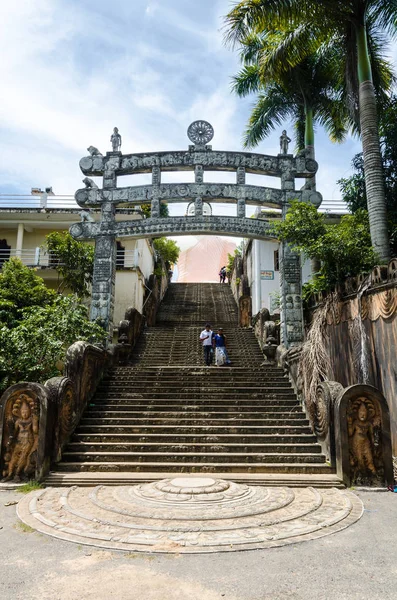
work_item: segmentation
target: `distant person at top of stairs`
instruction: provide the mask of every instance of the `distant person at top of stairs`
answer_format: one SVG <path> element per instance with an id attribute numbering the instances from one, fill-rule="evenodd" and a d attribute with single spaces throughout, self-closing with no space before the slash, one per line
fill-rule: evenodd
<path id="1" fill-rule="evenodd" d="M 216 366 L 222 366 L 225 364 L 230 364 L 231 362 L 229 359 L 226 348 L 226 337 L 223 333 L 223 329 L 219 328 L 217 334 L 213 338 L 213 343 L 215 350 L 215 362 Z"/>
<path id="2" fill-rule="evenodd" d="M 204 361 L 207 366 L 210 366 L 212 362 L 213 348 L 213 331 L 211 330 L 211 326 L 208 322 L 203 330 L 200 335 L 200 340 L 202 341 L 204 353 Z"/>
<path id="3" fill-rule="evenodd" d="M 225 283 L 226 275 L 226 266 L 223 266 L 220 271 L 219 274 L 220 279 L 220 283 Z"/>

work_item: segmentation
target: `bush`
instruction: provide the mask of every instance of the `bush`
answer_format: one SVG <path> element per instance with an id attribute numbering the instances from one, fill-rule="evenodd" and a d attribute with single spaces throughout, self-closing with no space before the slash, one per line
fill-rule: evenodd
<path id="1" fill-rule="evenodd" d="M 337 225 L 326 225 L 326 215 L 319 213 L 313 205 L 294 200 L 287 212 L 285 221 L 273 224 L 273 230 L 279 239 L 288 242 L 297 251 L 301 252 L 309 258 L 321 261 L 321 268 L 309 284 L 307 289 L 314 291 L 324 291 L 348 278 L 370 270 L 377 264 L 378 260 L 371 245 L 368 214 L 365 210 L 358 210 L 355 214 L 343 216 Z"/>
<path id="2" fill-rule="evenodd" d="M 54 268 L 58 271 L 62 278 L 62 280 L 58 288 L 58 293 L 67 289 L 81 297 L 85 297 L 89 295 L 89 288 L 92 283 L 94 263 L 94 247 L 83 242 L 79 242 L 73 239 L 69 232 L 53 232 L 46 236 L 46 241 L 44 246 L 47 251 L 55 256 Z"/>
<path id="3" fill-rule="evenodd" d="M 13 259 L 4 264 L 0 279 L 0 393 L 9 386 L 20 381 L 32 381 L 43 383 L 52 376 L 60 375 L 63 362 L 67 348 L 77 340 L 87 340 L 93 343 L 101 341 L 104 335 L 103 328 L 88 319 L 87 308 L 81 303 L 76 295 L 61 296 L 46 288 L 43 279 L 37 276 L 34 270 L 24 266 L 19 259 Z"/>
<path id="4" fill-rule="evenodd" d="M 85 340 L 94 343 L 100 342 L 103 338 L 103 329 L 96 323 L 89 321 L 86 307 L 81 304 L 76 296 L 58 296 L 51 305 L 30 307 L 23 310 L 20 322 L 11 329 L 4 325 L 0 328 L 0 390 L 2 391 L 9 386 L 20 381 L 32 381 L 40 383 L 44 383 L 48 378 L 62 374 L 62 365 L 68 347 L 77 340 Z"/>
<path id="5" fill-rule="evenodd" d="M 156 251 L 161 257 L 165 263 L 172 264 L 177 262 L 180 253 L 180 249 L 174 240 L 169 239 L 164 237 L 153 239 L 153 244 Z"/>

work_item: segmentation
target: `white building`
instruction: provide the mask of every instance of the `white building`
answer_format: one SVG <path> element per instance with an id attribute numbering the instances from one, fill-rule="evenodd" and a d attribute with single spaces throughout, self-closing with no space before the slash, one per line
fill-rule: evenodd
<path id="1" fill-rule="evenodd" d="M 36 268 L 48 287 L 57 289 L 59 281 L 59 274 L 52 266 L 53 260 L 42 248 L 47 234 L 54 231 L 67 231 L 72 223 L 79 222 L 81 209 L 76 203 L 73 196 L 64 196 L 54 195 L 50 187 L 45 190 L 33 189 L 31 195 L 0 195 L 0 269 L 3 262 L 13 256 L 19 256 L 24 264 Z M 114 324 L 123 319 L 126 308 L 132 306 L 142 313 L 143 301 L 146 289 L 145 283 L 153 272 L 154 266 L 154 251 L 151 241 L 147 239 L 124 239 L 118 241 L 116 269 Z M 133 209 L 119 209 L 116 214 L 116 220 L 133 220 L 142 218 L 140 211 Z M 99 219 L 99 211 L 90 211 L 95 220 Z"/>
<path id="2" fill-rule="evenodd" d="M 250 240 L 245 242 L 244 249 L 246 268 L 252 299 L 252 315 L 257 314 L 262 308 L 268 308 L 271 314 L 278 311 L 280 284 L 279 261 L 279 246 L 277 242 L 257 240 Z M 345 204 L 342 200 L 327 201 L 323 200 L 318 212 L 326 213 L 329 222 L 337 222 L 343 215 L 349 213 Z M 310 260 L 306 260 L 302 256 L 302 283 L 306 283 L 312 275 L 311 264 Z M 265 218 L 270 221 L 281 217 L 276 214 L 282 211 L 266 211 L 266 209 L 257 209 L 255 216 L 259 218 Z"/>

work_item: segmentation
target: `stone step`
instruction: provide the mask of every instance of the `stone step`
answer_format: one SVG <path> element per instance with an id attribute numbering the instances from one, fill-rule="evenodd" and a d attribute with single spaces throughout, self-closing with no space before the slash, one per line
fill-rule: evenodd
<path id="1" fill-rule="evenodd" d="M 265 401 L 261 399 L 237 399 L 233 400 L 215 399 L 186 399 L 170 401 L 169 399 L 160 400 L 158 399 L 151 400 L 133 397 L 129 399 L 113 399 L 109 398 L 97 399 L 92 400 L 89 407 L 105 408 L 123 411 L 128 408 L 140 410 L 179 410 L 183 411 L 192 409 L 197 410 L 200 408 L 207 410 L 244 410 L 253 409 L 272 410 L 278 408 L 288 410 L 296 408 L 302 411 L 301 407 L 296 398 L 286 399 L 277 398 Z"/>
<path id="2" fill-rule="evenodd" d="M 197 372 L 206 370 L 202 367 L 193 367 L 184 365 L 181 363 L 176 371 L 174 366 L 150 367 L 144 367 L 125 365 L 127 366 L 116 366 L 109 372 L 117 374 L 122 374 L 129 371 L 136 373 L 154 374 L 158 373 L 166 375 L 167 373 L 172 375 L 185 374 L 192 374 Z M 284 374 L 284 371 L 279 367 L 272 365 L 267 366 L 257 365 L 252 365 L 248 368 L 238 367 L 230 367 L 229 372 L 236 375 L 243 374 L 252 374 L 265 373 Z M 220 370 L 212 369 L 207 372 L 220 377 L 225 371 L 224 369 Z"/>
<path id="3" fill-rule="evenodd" d="M 142 462 L 128 462 L 124 461 L 116 462 L 92 462 L 88 461 L 68 462 L 61 461 L 57 466 L 57 471 L 78 471 L 99 472 L 103 471 L 108 472 L 114 471 L 121 472 L 142 472 L 146 471 L 160 473 L 164 472 L 181 473 L 188 473 L 192 472 L 201 473 L 215 473 L 220 472 L 239 473 L 315 473 L 328 474 L 332 473 L 331 467 L 325 464 L 315 463 L 295 463 L 291 462 L 281 463 L 259 463 L 251 465 L 244 462 L 226 463 L 198 463 L 194 462 L 181 464 L 180 462 L 162 462 L 158 461 L 141 463 Z"/>
<path id="4" fill-rule="evenodd" d="M 152 382 L 149 387 L 148 382 L 134 382 L 114 380 L 110 382 L 104 382 L 98 387 L 98 391 L 102 392 L 124 390 L 130 386 L 136 391 L 161 388 L 170 392 L 175 391 L 175 382 Z M 293 392 L 291 385 L 288 381 L 283 380 L 275 385 L 274 381 L 270 381 L 265 385 L 253 385 L 253 382 L 230 382 L 233 393 L 240 393 L 245 392 L 249 393 L 258 392 L 271 392 L 286 391 Z M 219 383 L 206 381 L 194 382 L 178 382 L 178 390 L 183 391 L 203 391 L 213 393 L 219 392 Z"/>
<path id="5" fill-rule="evenodd" d="M 264 463 L 270 464 L 287 463 L 322 464 L 326 461 L 322 454 L 307 453 L 301 452 L 295 453 L 291 452 L 281 453 L 248 453 L 228 452 L 188 452 L 176 454 L 176 451 L 168 452 L 151 452 L 147 451 L 141 452 L 101 452 L 96 450 L 92 452 L 87 451 L 75 452 L 67 450 L 63 453 L 62 462 L 106 462 L 113 463 L 121 460 L 125 463 L 132 462 L 141 464 L 158 460 L 161 462 L 178 462 L 181 466 L 186 463 L 193 463 L 197 464 L 204 463 L 243 463 L 253 465 Z"/>
<path id="6" fill-rule="evenodd" d="M 264 435 L 269 434 L 292 435 L 301 434 L 312 435 L 312 431 L 310 427 L 307 423 L 295 425 L 291 424 L 285 425 L 280 425 L 277 421 L 277 425 L 242 425 L 238 424 L 218 425 L 163 425 L 158 425 L 136 424 L 131 425 L 124 423 L 122 425 L 104 424 L 101 419 L 99 424 L 91 424 L 82 422 L 78 429 L 78 433 L 93 433 L 97 434 L 106 433 L 134 433 L 142 435 L 153 434 L 164 434 L 173 436 L 182 433 L 185 435 L 190 435 L 203 434 L 207 435 L 230 434 L 248 435 L 257 434 Z"/>
<path id="7" fill-rule="evenodd" d="M 227 452 L 233 453 L 258 454 L 290 453 L 295 454 L 308 453 L 321 454 L 321 447 L 318 443 L 310 444 L 257 444 L 253 443 L 245 444 L 217 442 L 209 443 L 157 442 L 159 443 L 147 442 L 97 442 L 82 440 L 78 442 L 71 442 L 68 446 L 68 452 L 85 453 L 117 453 L 133 452 L 154 454 L 163 453 L 180 453 L 189 455 L 193 453 L 222 453 Z"/>
<path id="8" fill-rule="evenodd" d="M 184 421 L 192 419 L 207 419 L 212 421 L 236 419 L 243 421 L 257 420 L 261 421 L 268 418 L 272 419 L 280 415 L 293 414 L 294 418 L 304 420 L 305 416 L 298 407 L 291 409 L 289 413 L 281 412 L 279 407 L 275 407 L 273 411 L 260 409 L 256 410 L 238 411 L 215 411 L 213 410 L 205 412 L 201 410 L 193 411 L 169 410 L 165 410 L 160 413 L 156 410 L 113 410 L 101 409 L 101 407 L 91 407 L 85 414 L 86 418 L 92 419 L 105 418 L 126 418 L 144 420 L 148 417 L 150 420 L 165 419 L 181 419 Z"/>
<path id="9" fill-rule="evenodd" d="M 95 397 L 97 400 L 118 399 L 134 399 L 138 398 L 150 400 L 169 400 L 173 401 L 180 400 L 192 400 L 209 399 L 209 393 L 204 391 L 195 393 L 190 391 L 185 392 L 181 391 L 168 392 L 163 390 L 153 390 L 146 392 L 142 391 L 138 392 L 130 391 L 105 392 L 97 393 Z M 270 402 L 274 400 L 293 400 L 297 398 L 292 391 L 274 391 L 271 393 L 244 393 L 238 394 L 223 392 L 218 392 L 216 395 L 219 400 L 229 400 L 232 402 L 236 400 L 260 400 L 264 402 Z"/>
<path id="10" fill-rule="evenodd" d="M 171 284 L 159 311 L 157 326 L 145 330 L 134 350 L 130 365 L 115 367 L 103 380 L 65 451 L 56 475 L 51 475 L 52 481 L 98 481 L 125 481 L 162 478 L 177 473 L 222 473 L 224 477 L 256 478 L 261 481 L 277 476 L 279 481 L 287 481 L 294 477 L 301 481 L 316 477 L 330 485 L 331 480 L 337 483 L 305 416 L 288 379 L 282 369 L 266 362 L 252 331 L 236 327 L 238 310 L 229 287 L 216 284 Z M 203 366 L 203 349 L 197 337 L 207 321 L 224 328 L 232 365 L 221 368 Z"/>
<path id="11" fill-rule="evenodd" d="M 344 489 L 343 482 L 334 474 L 329 472 L 323 473 L 296 473 L 298 472 L 276 473 L 272 468 L 272 472 L 265 473 L 239 472 L 212 472 L 211 476 L 220 479 L 232 480 L 240 483 L 252 485 L 260 485 L 268 487 L 294 487 L 339 488 Z M 90 487 L 102 485 L 133 485 L 171 478 L 175 476 L 175 472 L 165 472 L 148 471 L 143 473 L 139 472 L 105 472 L 93 471 L 70 472 L 65 471 L 61 472 L 50 472 L 45 481 L 45 485 L 55 487 L 62 487 L 81 486 Z M 183 474 L 190 478 L 204 475 L 198 471 L 198 473 Z"/>
<path id="12" fill-rule="evenodd" d="M 297 412 L 301 413 L 301 407 L 293 400 L 290 405 L 283 404 L 271 405 L 265 406 L 259 402 L 257 406 L 247 405 L 226 406 L 212 405 L 196 405 L 191 404 L 183 406 L 179 404 L 166 404 L 160 405 L 148 403 L 145 400 L 143 405 L 131 404 L 118 404 L 100 403 L 96 402 L 91 404 L 85 414 L 92 416 L 93 412 L 105 415 L 105 413 L 121 413 L 130 415 L 131 412 L 141 416 L 148 412 L 151 414 L 158 412 L 161 416 L 164 413 L 174 413 L 183 414 L 189 416 L 190 413 L 196 415 L 204 413 L 214 415 L 237 416 L 241 414 L 265 414 L 282 411 L 283 412 Z"/>
<path id="13" fill-rule="evenodd" d="M 292 389 L 290 382 L 284 378 L 269 377 L 265 378 L 252 377 L 252 379 L 237 379 L 229 377 L 215 379 L 211 377 L 203 377 L 168 378 L 159 376 L 157 377 L 145 377 L 143 378 L 124 376 L 113 377 L 109 379 L 104 379 L 101 384 L 102 388 L 122 385 L 125 387 L 131 386 L 138 387 L 161 386 L 165 388 L 175 388 L 176 384 L 178 387 L 182 385 L 187 388 L 191 386 L 200 387 L 205 386 L 216 387 L 229 386 L 233 389 L 234 386 L 252 387 L 253 385 L 264 390 L 268 386 L 286 389 Z"/>
<path id="14" fill-rule="evenodd" d="M 262 444 L 266 445 L 273 444 L 316 444 L 316 436 L 313 434 L 294 434 L 288 435 L 270 434 L 266 435 L 256 434 L 245 435 L 221 434 L 214 435 L 200 434 L 187 435 L 185 434 L 150 434 L 128 433 L 75 433 L 72 437 L 72 442 L 94 442 L 105 443 L 109 442 L 120 443 L 126 442 L 137 443 L 147 443 L 151 444 L 160 443 L 168 443 L 213 444 L 215 443 L 240 445 L 255 444 Z"/>
<path id="15" fill-rule="evenodd" d="M 289 415 L 289 413 L 273 413 L 271 417 L 263 416 L 256 418 L 240 417 L 235 419 L 231 418 L 201 418 L 194 416 L 189 418 L 182 414 L 178 416 L 170 417 L 122 417 L 118 415 L 114 416 L 102 416 L 97 417 L 85 416 L 81 419 L 81 425 L 90 425 L 105 424 L 117 426 L 122 425 L 143 425 L 147 427 L 154 425 L 178 425 L 211 427 L 213 426 L 230 427 L 259 426 L 272 425 L 276 426 L 281 422 L 289 424 L 291 426 L 297 426 L 301 424 L 307 424 L 308 422 L 304 415 Z"/>

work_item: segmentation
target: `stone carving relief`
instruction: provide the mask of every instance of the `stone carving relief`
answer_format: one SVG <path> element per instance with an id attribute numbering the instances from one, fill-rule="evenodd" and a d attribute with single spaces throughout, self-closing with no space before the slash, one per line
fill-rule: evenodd
<path id="1" fill-rule="evenodd" d="M 214 135 L 214 131 L 212 125 L 206 121 L 202 120 L 198 120 L 190 124 L 187 131 L 188 138 L 196 145 L 204 145 L 209 143 L 212 139 Z"/>
<path id="2" fill-rule="evenodd" d="M 245 167 L 248 172 L 280 177 L 281 171 L 286 168 L 295 174 L 295 177 L 303 177 L 313 175 L 318 167 L 317 162 L 309 158 L 301 157 L 296 158 L 289 155 L 284 155 L 277 157 L 262 154 L 214 151 L 202 148 L 191 151 L 177 151 L 154 153 L 143 153 L 121 156 L 121 162 L 118 175 L 150 172 L 153 166 L 158 166 L 165 170 L 185 169 L 187 167 L 194 169 L 196 165 L 208 166 L 213 170 L 235 170 L 239 167 Z M 85 175 L 102 175 L 109 157 L 103 157 L 96 148 L 90 146 L 90 156 L 99 156 L 103 160 L 95 162 L 88 157 L 81 158 L 80 167 Z"/>
<path id="3" fill-rule="evenodd" d="M 383 463 L 381 437 L 382 433 L 382 427 L 380 407 L 376 400 L 362 396 L 350 401 L 347 410 L 348 436 L 351 473 L 351 482 L 361 485 L 372 485 L 378 480 L 380 484 L 383 480 Z"/>
<path id="4" fill-rule="evenodd" d="M 241 186 L 236 184 L 194 182 L 196 183 L 168 184 L 156 184 L 156 189 L 149 185 L 120 188 L 96 191 L 92 188 L 79 189 L 75 194 L 76 202 L 83 207 L 87 206 L 98 207 L 102 205 L 103 201 L 107 200 L 115 204 L 127 203 L 138 204 L 150 201 L 154 194 L 163 200 L 180 202 L 181 198 L 189 200 L 199 197 L 234 203 L 240 198 L 244 198 L 248 204 L 261 204 L 280 207 L 282 200 L 282 193 L 279 189 L 252 185 Z M 301 197 L 302 191 L 297 191 L 294 195 L 294 199 Z"/>
<path id="5" fill-rule="evenodd" d="M 259 204 L 284 208 L 290 196 L 302 197 L 303 191 L 295 191 L 295 177 L 312 177 L 317 169 L 317 163 L 305 154 L 295 158 L 288 153 L 288 146 L 291 141 L 284 130 L 280 139 L 280 156 L 271 156 L 253 153 L 213 151 L 209 145 L 214 133 L 211 124 L 203 120 L 192 122 L 188 129 L 189 139 L 195 144 L 184 151 L 176 151 L 122 155 L 120 151 L 121 137 L 116 127 L 111 138 L 113 151 L 104 157 L 93 147 L 88 148 L 90 155 L 81 159 L 80 166 L 83 173 L 88 176 L 103 175 L 103 190 L 95 189 L 88 177 L 84 180 L 86 188 L 76 192 L 75 199 L 81 207 L 102 206 L 102 221 L 94 223 L 85 222 L 71 226 L 70 232 L 75 239 L 85 240 L 103 238 L 127 237 L 134 238 L 154 237 L 178 234 L 221 234 L 260 239 L 273 239 L 274 235 L 269 235 L 269 226 L 264 221 L 245 218 L 247 204 Z M 283 275 L 282 291 L 283 297 L 283 339 L 287 344 L 300 342 L 303 338 L 302 319 L 302 307 L 300 299 L 300 264 L 298 258 L 291 253 L 281 264 Z M 91 318 L 99 315 L 103 322 L 111 327 L 113 299 L 105 300 L 112 292 L 100 290 L 104 277 L 101 270 L 96 267 L 94 271 Z M 140 221 L 116 222 L 114 213 L 106 209 L 104 205 L 139 204 L 151 201 L 151 218 Z M 160 219 L 160 203 L 166 200 L 176 202 L 182 198 L 188 202 L 194 201 L 195 218 L 179 217 Z M 212 201 L 237 203 L 237 217 L 223 217 L 203 216 L 203 201 Z M 245 184 L 246 172 L 277 177 L 281 179 L 281 190 Z M 161 184 L 161 171 L 194 170 L 194 183 Z M 152 185 L 117 188 L 117 178 L 126 175 L 152 172 Z M 231 184 L 204 182 L 205 171 L 232 171 L 236 172 L 236 184 Z M 320 197 L 316 196 L 313 201 L 319 202 Z M 96 264 L 100 260 L 96 253 Z"/>
<path id="6" fill-rule="evenodd" d="M 250 296 L 243 296 L 239 298 L 239 327 L 249 327 L 251 324 L 252 311 L 251 298 Z"/>
<path id="7" fill-rule="evenodd" d="M 95 147 L 93 146 L 89 146 L 87 149 L 88 153 L 89 151 L 90 156 L 103 156 L 101 152 Z"/>
<path id="8" fill-rule="evenodd" d="M 119 152 L 122 144 L 122 140 L 121 136 L 117 127 L 114 127 L 113 132 L 110 138 L 110 141 L 112 145 L 112 151 L 115 152 Z"/>
<path id="9" fill-rule="evenodd" d="M 8 401 L 5 409 L 4 420 L 5 431 L 3 437 L 4 458 L 3 477 L 3 481 L 8 481 L 12 480 L 16 482 L 27 480 L 34 475 L 37 462 L 37 455 L 39 424 L 39 401 L 25 393 L 16 392 Z"/>
<path id="10" fill-rule="evenodd" d="M 286 130 L 282 130 L 282 134 L 280 137 L 280 154 L 287 155 L 288 153 L 289 144 L 291 140 L 288 136 Z"/>
<path id="11" fill-rule="evenodd" d="M 397 311 L 397 289 L 391 288 L 384 290 L 380 290 L 375 293 L 363 296 L 361 300 L 361 317 L 363 320 L 368 319 L 373 322 L 381 318 L 386 320 L 393 318 Z M 358 302 L 356 298 L 345 300 L 335 299 L 327 313 L 327 325 L 338 325 L 341 323 L 358 319 L 359 315 L 359 309 Z"/>
<path id="12" fill-rule="evenodd" d="M 90 178 L 88 177 L 86 177 L 82 180 L 84 184 L 86 189 L 98 189 L 98 187 L 94 181 Z"/>
<path id="13" fill-rule="evenodd" d="M 275 239 L 268 224 L 261 220 L 224 216 L 201 216 L 193 220 L 186 217 L 152 218 L 139 221 L 123 221 L 117 222 L 107 228 L 104 223 L 100 228 L 99 222 L 91 223 L 86 222 L 72 225 L 69 230 L 72 236 L 78 240 L 95 239 L 99 234 L 104 237 L 109 236 L 139 238 L 150 237 L 161 235 L 187 234 L 191 232 L 206 234 L 214 232 L 221 235 L 236 234 L 240 237 L 244 237 L 260 239 Z"/>

